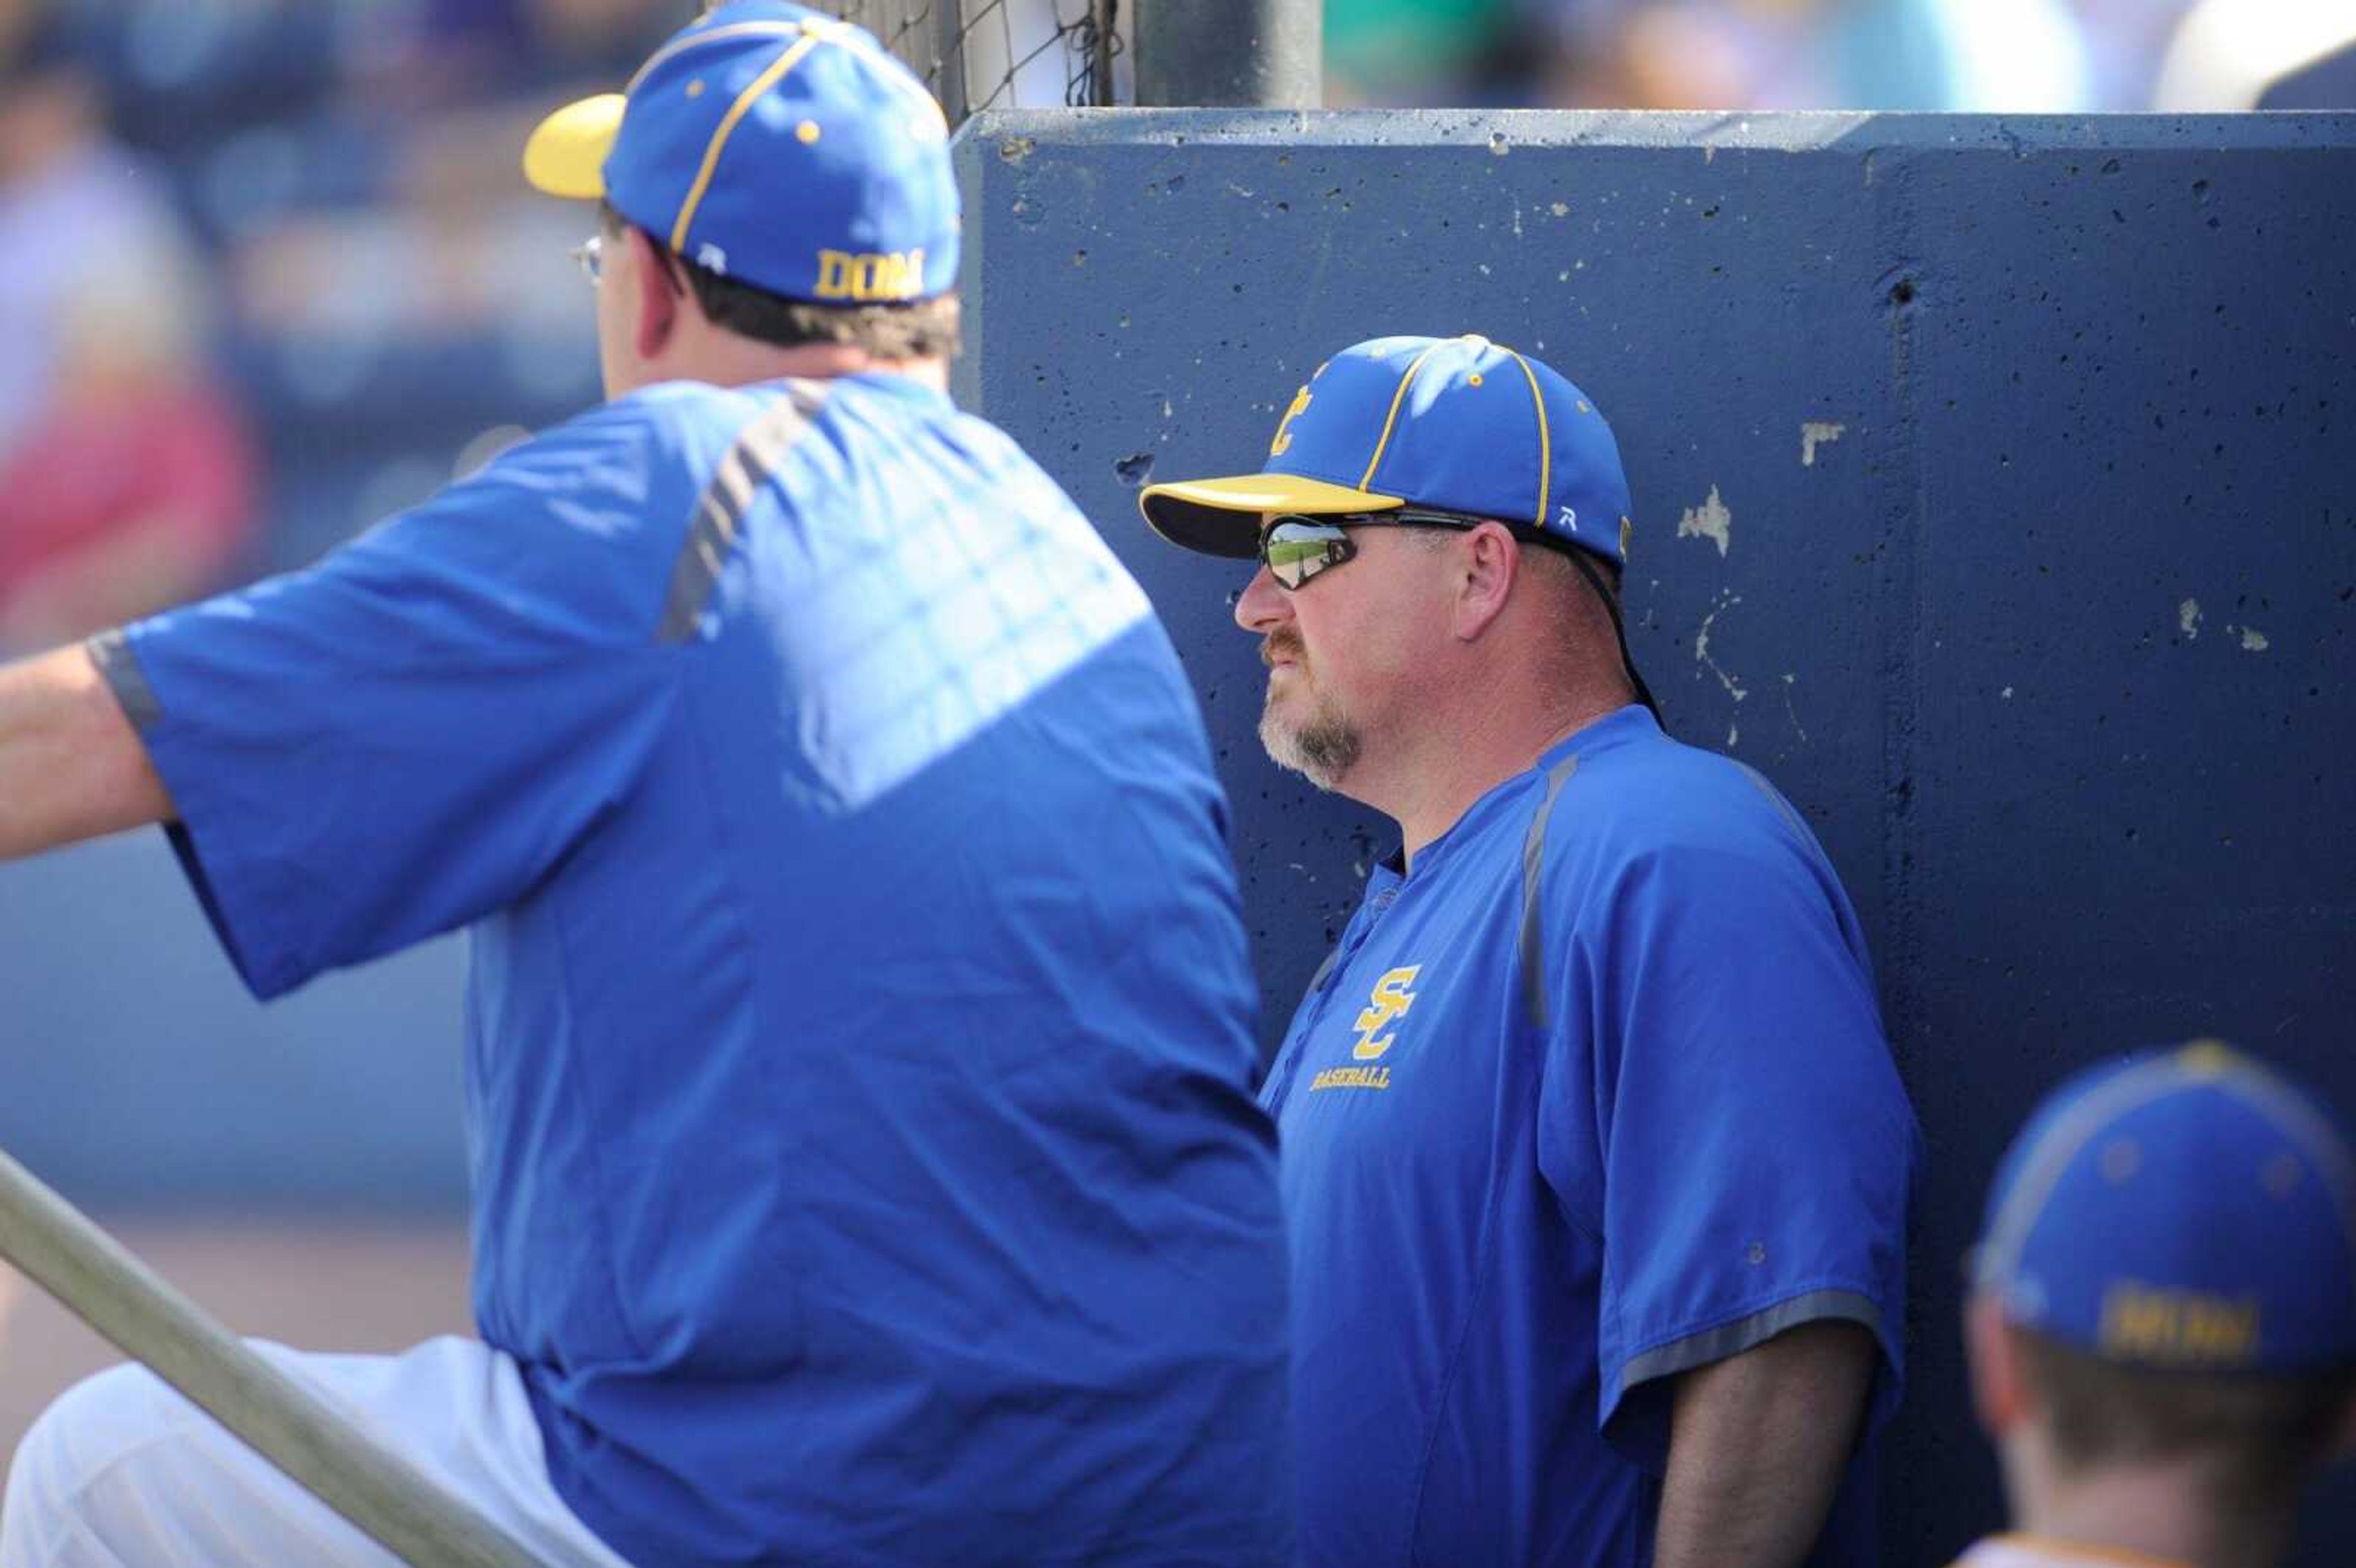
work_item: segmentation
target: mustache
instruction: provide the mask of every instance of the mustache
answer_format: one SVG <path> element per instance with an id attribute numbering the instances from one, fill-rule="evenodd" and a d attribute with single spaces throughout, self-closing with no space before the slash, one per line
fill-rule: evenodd
<path id="1" fill-rule="evenodd" d="M 1264 666 L 1271 668 L 1277 657 L 1280 656 L 1305 665 L 1305 647 L 1297 634 L 1288 631 L 1280 631 L 1269 634 L 1260 646 L 1259 654 Z"/>

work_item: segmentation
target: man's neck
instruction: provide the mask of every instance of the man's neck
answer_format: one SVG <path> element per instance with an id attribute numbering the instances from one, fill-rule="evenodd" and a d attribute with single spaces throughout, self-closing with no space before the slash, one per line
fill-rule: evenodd
<path id="1" fill-rule="evenodd" d="M 786 347 L 714 331 L 685 356 L 678 368 L 679 377 L 722 386 L 743 386 L 786 379 L 822 379 L 865 373 L 896 374 L 944 393 L 948 385 L 948 366 L 945 359 L 882 360 L 872 357 L 863 349 L 839 344 L 807 344 Z"/>
<path id="2" fill-rule="evenodd" d="M 1411 869 L 1416 855 L 1450 830 L 1476 801 L 1501 783 L 1528 770 L 1552 745 L 1626 703 L 1627 694 L 1600 691 L 1544 706 L 1531 700 L 1526 693 L 1472 691 L 1446 720 L 1419 723 L 1414 740 L 1417 755 L 1402 755 L 1383 778 L 1361 782 L 1355 776 L 1342 781 L 1342 792 L 1395 818 L 1402 832 L 1404 863 Z"/>
<path id="3" fill-rule="evenodd" d="M 2042 1474 L 2031 1477 L 2026 1466 L 2008 1466 L 2019 1532 L 2041 1540 L 2129 1552 L 2189 1568 L 2271 1568 L 2280 1561 L 2288 1541 L 2291 1520 L 2287 1508 L 2266 1509 L 2242 1515 L 2222 1515 L 2205 1501 L 2210 1493 L 2201 1464 L 2197 1460 L 2106 1468 L 2069 1477 L 2057 1476 L 2049 1464 L 2036 1467 Z"/>

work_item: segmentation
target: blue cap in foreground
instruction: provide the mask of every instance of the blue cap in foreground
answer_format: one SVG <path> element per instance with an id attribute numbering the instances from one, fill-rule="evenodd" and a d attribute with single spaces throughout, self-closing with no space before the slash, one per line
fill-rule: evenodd
<path id="1" fill-rule="evenodd" d="M 537 188 L 558 197 L 605 200 L 626 219 L 708 270 L 790 299 L 836 304 L 907 302 L 947 293 L 957 274 L 959 216 L 944 115 L 920 81 L 863 31 L 793 4 L 743 0 L 714 8 L 658 48 L 621 94 L 603 94 L 560 108 L 534 131 L 524 154 L 525 174 Z"/>
<path id="2" fill-rule="evenodd" d="M 1152 485 L 1141 492 L 1141 507 L 1156 532 L 1187 549 L 1237 560 L 1255 555 L 1261 513 L 1348 515 L 1417 507 L 1530 527 L 1624 565 L 1631 507 L 1616 442 L 1605 420 L 1580 389 L 1548 366 L 1481 336 L 1451 337 L 1394 336 L 1361 342 L 1332 357 L 1298 391 L 1278 422 L 1263 470 L 1256 475 Z"/>
<path id="3" fill-rule="evenodd" d="M 1992 1191 L 1974 1273 L 2010 1321 L 2112 1362 L 2184 1371 L 2285 1372 L 2356 1363 L 2356 1177 L 2346 1141 L 2323 1108 L 2274 1071 L 2214 1041 L 2143 1053 L 2079 1074 L 2046 1098 L 2008 1152 Z"/>

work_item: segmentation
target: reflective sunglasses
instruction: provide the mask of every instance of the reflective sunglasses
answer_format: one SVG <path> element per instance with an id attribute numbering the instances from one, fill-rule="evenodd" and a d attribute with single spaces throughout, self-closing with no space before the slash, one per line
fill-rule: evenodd
<path id="1" fill-rule="evenodd" d="M 1404 508 L 1378 513 L 1344 514 L 1317 517 L 1290 514 L 1274 517 L 1259 535 L 1258 558 L 1280 588 L 1294 592 L 1315 577 L 1355 558 L 1358 549 L 1346 531 L 1350 528 L 1367 526 L 1422 526 L 1470 530 L 1486 519 L 1456 514 Z M 1516 530 L 1516 537 L 1537 537 L 1528 530 Z"/>
<path id="2" fill-rule="evenodd" d="M 1437 527 L 1467 531 L 1490 519 L 1457 514 L 1403 508 L 1385 512 L 1317 517 L 1290 514 L 1274 517 L 1260 534 L 1258 556 L 1280 588 L 1295 592 L 1311 580 L 1355 558 L 1358 548 L 1346 530 L 1351 528 L 1380 525 Z M 1603 606 L 1614 632 L 1624 670 L 1637 699 L 1660 720 L 1660 709 L 1628 651 L 1624 624 L 1618 603 L 1579 549 L 1532 527 L 1505 525 L 1517 540 L 1555 549 L 1569 559 Z"/>

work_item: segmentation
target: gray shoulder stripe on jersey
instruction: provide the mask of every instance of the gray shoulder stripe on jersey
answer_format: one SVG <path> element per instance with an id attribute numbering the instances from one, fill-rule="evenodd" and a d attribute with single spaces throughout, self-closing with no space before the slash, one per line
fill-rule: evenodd
<path id="1" fill-rule="evenodd" d="M 1793 828 L 1804 844 L 1815 844 L 1815 836 L 1794 808 L 1757 769 L 1738 760 L 1730 759 L 1740 771 L 1770 803 L 1787 826 Z"/>
<path id="2" fill-rule="evenodd" d="M 657 640 L 667 644 L 690 639 L 734 545 L 744 515 L 756 494 L 807 431 L 826 393 L 811 383 L 795 382 L 786 398 L 748 422 L 721 462 L 699 501 L 673 571 Z"/>
<path id="3" fill-rule="evenodd" d="M 827 401 L 833 389 L 832 381 L 824 379 L 791 378 L 783 383 L 788 397 L 807 414 L 815 415 Z"/>
<path id="4" fill-rule="evenodd" d="M 1549 770 L 1546 796 L 1534 816 L 1526 839 L 1523 859 L 1524 903 L 1518 944 L 1527 1007 L 1534 1025 L 1543 1031 L 1548 1021 L 1540 908 L 1540 876 L 1546 835 L 1558 797 L 1579 765 L 1579 753 L 1574 752 Z"/>
<path id="5" fill-rule="evenodd" d="M 134 728 L 145 733 L 162 720 L 162 707 L 123 630 L 114 628 L 93 636 L 85 643 L 86 650 L 102 677 L 107 681 L 122 709 Z"/>
<path id="6" fill-rule="evenodd" d="M 1839 1289 L 1822 1289 L 1801 1294 L 1741 1318 L 1647 1350 L 1629 1360 L 1622 1372 L 1622 1390 L 1722 1360 L 1749 1349 L 1788 1329 L 1814 1321 L 1852 1321 L 1880 1337 L 1881 1315 L 1870 1298 L 1858 1292 Z"/>

